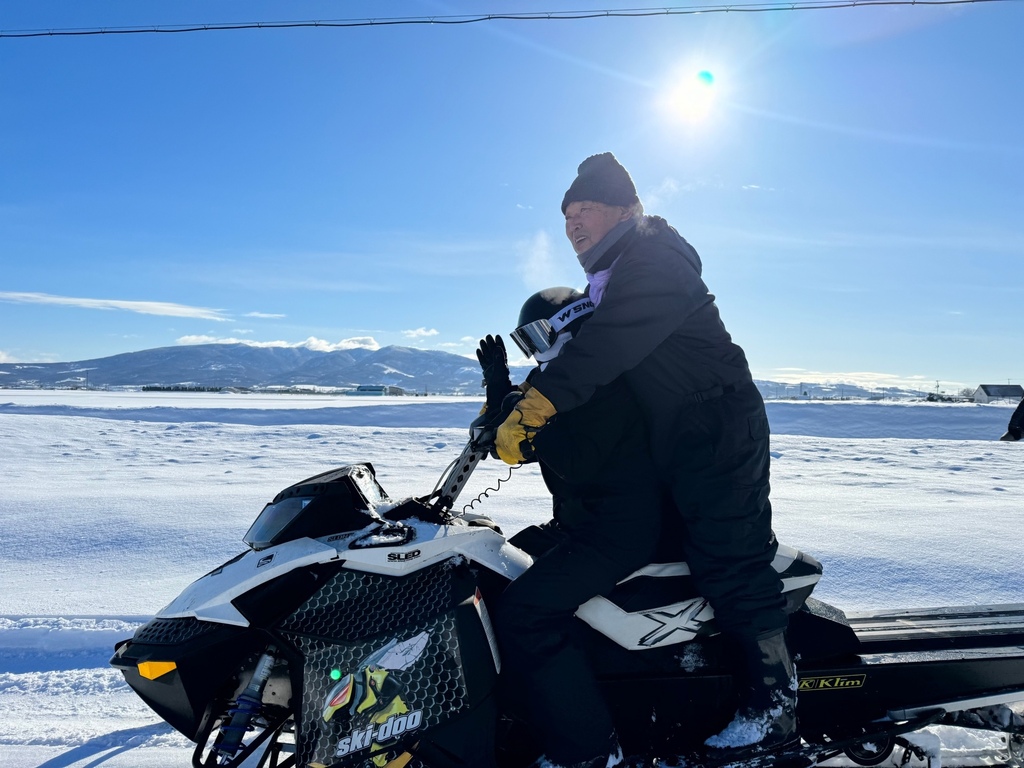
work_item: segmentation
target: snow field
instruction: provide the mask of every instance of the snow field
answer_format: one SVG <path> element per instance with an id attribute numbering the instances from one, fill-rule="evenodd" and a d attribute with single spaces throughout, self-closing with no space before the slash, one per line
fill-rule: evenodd
<path id="1" fill-rule="evenodd" d="M 0 764 L 15 768 L 187 766 L 192 744 L 162 724 L 107 665 L 114 645 L 194 579 L 242 550 L 241 537 L 261 507 L 286 485 L 340 464 L 370 461 L 393 498 L 427 493 L 464 445 L 467 425 L 479 409 L 479 400 L 344 403 L 344 407 L 297 398 L 204 397 L 172 400 L 113 393 L 0 393 L 0 470 L 5 483 L 0 508 L 4 529 L 0 563 Z M 1007 407 L 884 403 L 768 403 L 773 432 L 773 502 L 778 538 L 822 560 L 827 570 L 815 596 L 852 611 L 962 604 L 1024 603 L 1019 524 L 1023 486 L 1024 445 L 997 442 L 1011 410 Z M 536 469 L 526 466 L 477 506 L 510 533 L 545 518 L 550 502 Z M 988 735 L 944 728 L 937 756 L 948 765 L 1003 761 L 1006 745 Z M 461 500 L 463 504 L 510 474 L 506 466 L 489 459 L 480 465 Z"/>

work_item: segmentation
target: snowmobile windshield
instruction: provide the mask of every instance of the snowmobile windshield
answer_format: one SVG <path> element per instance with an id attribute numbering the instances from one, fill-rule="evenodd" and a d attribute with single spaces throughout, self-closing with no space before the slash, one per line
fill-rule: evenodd
<path id="1" fill-rule="evenodd" d="M 290 524 L 296 520 L 307 506 L 316 497 L 291 497 L 274 504 L 268 504 L 250 527 L 243 539 L 248 546 L 257 551 L 268 548 L 275 543 L 277 538 Z"/>
<path id="2" fill-rule="evenodd" d="M 391 501 L 382 488 L 377 482 L 374 475 L 370 472 L 355 466 L 349 476 L 358 490 L 372 508 Z"/>

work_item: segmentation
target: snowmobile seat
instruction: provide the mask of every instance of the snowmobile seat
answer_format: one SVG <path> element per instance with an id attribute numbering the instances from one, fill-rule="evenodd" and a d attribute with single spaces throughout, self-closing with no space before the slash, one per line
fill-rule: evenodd
<path id="1" fill-rule="evenodd" d="M 595 597 L 580 606 L 575 615 L 626 649 L 638 650 L 683 642 L 717 633 L 712 607 L 698 592 L 686 562 L 653 563 L 638 570 L 619 582 L 609 594 Z M 787 613 L 794 614 L 802 609 L 822 574 L 822 566 L 816 559 L 793 548 L 780 544 L 773 566 L 782 579 Z"/>

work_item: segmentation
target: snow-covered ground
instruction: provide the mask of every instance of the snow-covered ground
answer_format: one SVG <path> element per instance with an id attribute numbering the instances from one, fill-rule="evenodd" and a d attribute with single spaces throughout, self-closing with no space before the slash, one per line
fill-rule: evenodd
<path id="1" fill-rule="evenodd" d="M 371 461 L 385 489 L 395 498 L 428 492 L 465 443 L 467 425 L 480 409 L 479 398 L 410 398 L 27 391 L 0 390 L 0 524 L 0 765 L 13 768 L 183 767 L 190 764 L 191 743 L 158 721 L 106 664 L 114 646 L 195 578 L 242 550 L 241 536 L 264 503 L 286 485 L 339 464 Z M 1024 444 L 998 442 L 1012 408 L 1007 405 L 769 401 L 773 436 L 773 502 L 779 539 L 815 555 L 827 568 L 816 595 L 847 610 L 1024 602 L 1020 516 L 1024 494 Z M 512 532 L 545 517 L 550 504 L 536 469 L 524 468 L 478 506 Z M 1000 740 L 943 728 L 943 763 L 977 764 L 1002 759 Z M 486 460 L 469 483 L 464 502 L 509 473 L 504 465 Z"/>

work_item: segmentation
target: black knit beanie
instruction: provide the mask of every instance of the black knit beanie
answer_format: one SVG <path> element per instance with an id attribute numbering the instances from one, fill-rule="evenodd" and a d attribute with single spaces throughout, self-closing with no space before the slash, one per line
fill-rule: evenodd
<path id="1" fill-rule="evenodd" d="M 590 201 L 616 206 L 631 206 L 639 201 L 635 187 L 629 174 L 610 152 L 590 156 L 578 166 L 578 175 L 565 194 L 561 206 L 563 215 L 571 202 Z"/>

